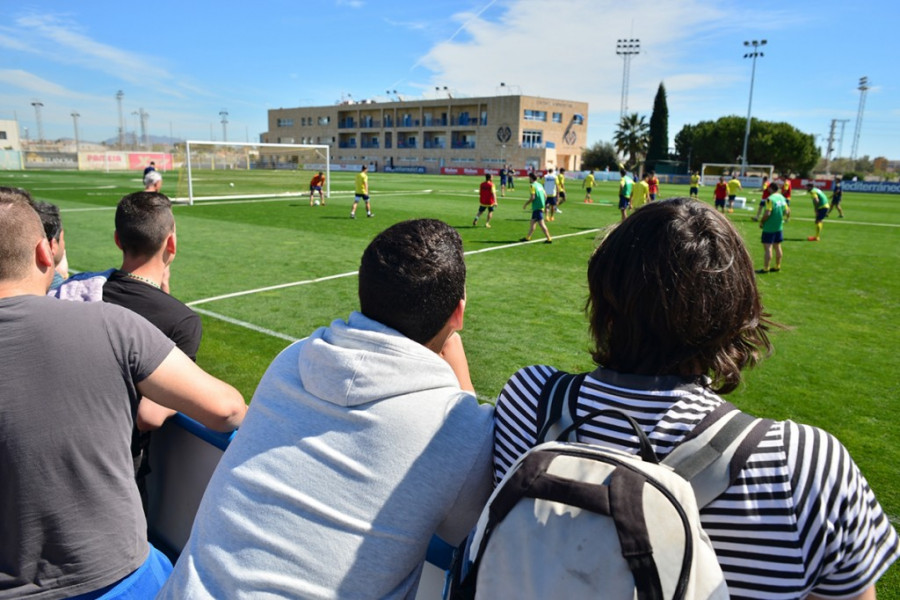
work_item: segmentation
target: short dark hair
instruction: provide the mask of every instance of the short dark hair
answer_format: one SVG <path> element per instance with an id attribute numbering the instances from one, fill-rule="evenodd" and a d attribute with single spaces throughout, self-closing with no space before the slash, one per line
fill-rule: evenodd
<path id="1" fill-rule="evenodd" d="M 0 187 L 0 280 L 15 280 L 26 276 L 34 260 L 34 247 L 37 239 L 45 236 L 41 221 L 33 206 L 30 194 L 21 188 Z"/>
<path id="2" fill-rule="evenodd" d="M 33 207 L 40 217 L 46 236 L 50 240 L 54 240 L 59 241 L 62 230 L 62 226 L 59 208 L 55 205 L 51 203 L 40 201 L 32 201 Z"/>
<path id="3" fill-rule="evenodd" d="M 689 198 L 674 198 L 647 204 L 611 231 L 591 256 L 588 269 L 589 298 L 586 306 L 594 344 L 592 355 L 596 363 L 620 372 L 643 375 L 709 375 L 709 387 L 720 394 L 730 392 L 740 384 L 742 369 L 755 365 L 771 348 L 766 332 L 770 324 L 761 304 L 750 256 L 741 238 L 729 221 L 710 206 Z"/>
<path id="4" fill-rule="evenodd" d="M 490 181 L 492 180 L 492 176 L 490 173 L 486 173 L 488 174 L 485 174 L 485 179 L 486 181 Z"/>
<path id="5" fill-rule="evenodd" d="M 152 256 L 160 249 L 168 236 L 174 231 L 175 225 L 170 199 L 163 194 L 156 192 L 141 191 L 124 196 L 118 204 L 115 216 L 115 226 L 121 248 L 125 253 L 138 256 Z"/>
<path id="6" fill-rule="evenodd" d="M 461 239 L 457 231 L 445 223 L 435 219 L 418 219 L 397 223 L 377 235 L 363 253 L 359 273 L 359 295 L 361 312 L 366 316 L 398 331 L 409 338 L 423 345 L 430 341 L 445 325 L 465 293 L 466 270 Z"/>

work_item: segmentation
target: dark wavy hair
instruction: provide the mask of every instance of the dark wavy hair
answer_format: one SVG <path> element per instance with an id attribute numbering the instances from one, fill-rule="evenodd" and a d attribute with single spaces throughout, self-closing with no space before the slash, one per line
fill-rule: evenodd
<path id="1" fill-rule="evenodd" d="M 466 270 L 461 239 L 457 231 L 445 223 L 432 219 L 418 219 L 398 223 L 381 232 L 364 251 L 359 271 L 359 295 L 361 312 L 368 317 L 392 328 L 420 344 L 426 344 L 444 327 L 460 300 L 465 297 Z"/>
<path id="2" fill-rule="evenodd" d="M 595 363 L 620 372 L 643 375 L 710 376 L 710 388 L 719 393 L 729 393 L 741 383 L 741 370 L 753 366 L 772 349 L 766 333 L 770 324 L 761 304 L 750 256 L 738 232 L 725 217 L 704 203 L 686 198 L 674 198 L 647 204 L 610 231 L 592 255 L 588 269 L 589 298 L 586 305 L 594 346 L 592 353 Z"/>

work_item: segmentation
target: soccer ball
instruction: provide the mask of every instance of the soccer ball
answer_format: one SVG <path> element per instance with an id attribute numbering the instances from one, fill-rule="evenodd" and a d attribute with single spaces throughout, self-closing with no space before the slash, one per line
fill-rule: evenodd
<path id="1" fill-rule="evenodd" d="M 232 182 L 230 182 L 229 185 L 230 187 L 234 187 L 234 183 Z"/>
<path id="2" fill-rule="evenodd" d="M 320 201 L 318 199 L 314 200 L 314 206 L 318 206 L 320 205 Z"/>

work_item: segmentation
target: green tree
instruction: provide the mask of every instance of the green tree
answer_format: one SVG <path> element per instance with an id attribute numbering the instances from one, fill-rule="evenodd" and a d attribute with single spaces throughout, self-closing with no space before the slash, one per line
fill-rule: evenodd
<path id="1" fill-rule="evenodd" d="M 682 161 L 687 164 L 689 173 L 695 170 L 699 170 L 701 162 L 698 158 L 697 154 L 693 152 L 694 139 L 696 131 L 696 125 L 687 124 L 675 135 L 674 142 L 676 160 Z"/>
<path id="2" fill-rule="evenodd" d="M 802 176 L 809 175 L 819 159 L 820 151 L 816 148 L 814 136 L 804 133 L 787 123 L 763 121 L 752 118 L 750 136 L 748 141 L 747 164 L 772 164 L 779 173 L 793 173 Z M 714 121 L 703 121 L 694 125 L 686 125 L 676 136 L 676 149 L 680 159 L 685 160 L 689 151 L 693 169 L 705 162 L 740 163 L 746 118 L 735 116 L 726 116 Z"/>
<path id="3" fill-rule="evenodd" d="M 614 134 L 614 144 L 620 156 L 627 157 L 626 169 L 634 169 L 646 154 L 649 141 L 649 127 L 644 116 L 640 116 L 636 113 L 622 116 Z"/>
<path id="4" fill-rule="evenodd" d="M 611 143 L 607 142 L 598 141 L 584 151 L 582 155 L 582 168 L 601 170 L 607 168 L 614 170 L 618 170 L 618 158 L 615 149 Z"/>
<path id="5" fill-rule="evenodd" d="M 666 97 L 666 91 L 663 83 L 660 83 L 654 102 L 653 110 L 649 122 L 649 142 L 647 152 L 647 167 L 655 170 L 657 161 L 669 159 L 668 146 L 668 111 Z"/>

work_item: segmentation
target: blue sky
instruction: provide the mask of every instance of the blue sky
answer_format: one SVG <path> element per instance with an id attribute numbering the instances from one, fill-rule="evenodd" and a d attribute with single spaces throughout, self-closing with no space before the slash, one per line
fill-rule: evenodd
<path id="1" fill-rule="evenodd" d="M 667 87 L 670 144 L 683 125 L 733 114 L 746 116 L 752 60 L 744 59 L 743 40 L 766 39 L 765 57 L 758 59 L 752 110 L 754 118 L 787 122 L 808 133 L 819 134 L 823 146 L 832 119 L 846 119 L 842 155 L 850 155 L 859 103 L 858 78 L 866 75 L 870 82 L 857 154 L 900 159 L 900 42 L 896 31 L 900 7 L 894 0 L 863 1 L 851 12 L 844 1 L 619 0 L 317 0 L 249 2 L 172 1 L 132 4 L 102 0 L 78 2 L 0 0 L 0 118 L 17 118 L 33 140 L 38 135 L 33 100 L 41 101 L 44 138 L 73 137 L 72 111 L 77 111 L 81 140 L 115 138 L 119 124 L 115 93 L 122 89 L 127 131 L 136 129 L 134 112 L 145 109 L 149 134 L 222 140 L 219 111 L 228 110 L 228 140 L 255 140 L 267 128 L 266 111 L 270 108 L 333 104 L 343 98 L 384 100 L 388 89 L 406 97 L 436 97 L 435 85 L 459 96 L 495 95 L 502 81 L 515 93 L 586 101 L 590 104 L 588 142 L 610 141 L 620 109 L 623 62 L 615 53 L 617 38 L 640 38 L 642 52 L 632 59 L 627 109 L 649 116 L 659 82 Z"/>

